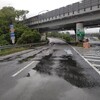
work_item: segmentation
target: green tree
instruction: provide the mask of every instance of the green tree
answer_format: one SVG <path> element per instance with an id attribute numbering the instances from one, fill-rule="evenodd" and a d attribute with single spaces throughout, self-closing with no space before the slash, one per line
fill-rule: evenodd
<path id="1" fill-rule="evenodd" d="M 61 37 L 67 42 L 70 42 L 71 40 L 71 38 L 69 34 L 65 34 L 63 33 Z"/>
<path id="2" fill-rule="evenodd" d="M 9 44 L 7 40 L 6 41 L 6 37 L 4 33 L 3 35 L 0 36 L 0 45 L 5 45 Z"/>
<path id="3" fill-rule="evenodd" d="M 20 19 L 25 20 L 26 18 L 26 14 L 30 13 L 29 12 L 28 10 L 16 10 L 16 18 L 19 22 Z"/>
<path id="4" fill-rule="evenodd" d="M 3 7 L 1 10 L 1 18 L 6 21 L 8 22 L 8 24 L 15 22 L 16 12 L 15 14 L 15 9 L 12 7 Z"/>
<path id="5" fill-rule="evenodd" d="M 0 9 L 0 40 L 1 44 L 8 44 L 11 43 L 10 36 L 10 27 L 9 29 L 10 24 L 14 24 L 15 28 L 17 34 L 15 34 L 16 36 L 16 41 L 17 41 L 19 37 L 23 34 L 24 30 L 27 30 L 25 26 L 21 24 L 20 26 L 20 24 L 16 25 L 18 21 L 15 19 L 18 18 L 18 17 L 24 19 L 21 17 L 24 17 L 25 19 L 25 17 L 28 12 L 27 10 L 16 10 L 15 8 L 11 7 L 2 7 L 4 8 Z M 5 40 L 6 41 L 8 42 L 6 43 L 7 42 L 4 43 L 4 38 Z"/>
<path id="6" fill-rule="evenodd" d="M 35 30 L 34 31 L 28 30 L 26 31 L 24 31 L 24 32 L 18 40 L 17 43 L 20 44 L 34 43 L 39 42 L 41 38 L 40 34 Z"/>

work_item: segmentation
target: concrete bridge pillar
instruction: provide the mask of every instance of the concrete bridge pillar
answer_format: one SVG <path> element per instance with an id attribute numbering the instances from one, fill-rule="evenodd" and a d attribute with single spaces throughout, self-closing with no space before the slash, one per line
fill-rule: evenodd
<path id="1" fill-rule="evenodd" d="M 46 41 L 47 35 L 46 37 L 46 33 L 41 33 L 41 41 Z"/>
<path id="2" fill-rule="evenodd" d="M 84 32 L 84 30 L 83 23 L 76 23 L 76 32 L 75 33 L 76 37 L 76 41 L 77 43 L 80 39 L 80 37 L 78 37 L 78 33 L 80 32 Z"/>

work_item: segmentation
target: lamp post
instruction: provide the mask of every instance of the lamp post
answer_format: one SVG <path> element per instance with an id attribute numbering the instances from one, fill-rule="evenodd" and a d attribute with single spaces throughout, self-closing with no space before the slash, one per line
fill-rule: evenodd
<path id="1" fill-rule="evenodd" d="M 38 33 L 39 31 L 39 15 L 43 13 L 44 12 L 48 12 L 50 10 L 43 10 L 39 12 L 38 15 Z"/>

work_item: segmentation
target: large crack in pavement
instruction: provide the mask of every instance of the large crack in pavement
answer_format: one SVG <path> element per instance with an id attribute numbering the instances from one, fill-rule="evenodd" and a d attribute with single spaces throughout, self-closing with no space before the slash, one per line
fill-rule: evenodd
<path id="1" fill-rule="evenodd" d="M 32 55 L 20 60 L 17 62 L 22 63 L 28 61 L 31 59 L 36 57 L 36 56 L 44 51 L 49 49 L 50 48 L 46 48 L 44 49 L 43 49 Z"/>
<path id="2" fill-rule="evenodd" d="M 41 53 L 41 51 L 45 50 L 41 48 L 43 48 L 44 47 L 40 47 L 36 48 L 32 49 L 34 50 L 24 52 L 16 55 L 11 56 L 1 59 L 0 58 L 0 62 L 6 62 L 14 60 L 18 58 L 21 58 L 22 55 L 30 53 L 40 49 L 42 49 L 39 53 Z M 27 57 L 23 59 L 22 60 L 23 60 L 22 63 L 24 60 L 27 61 L 26 59 L 32 58 L 36 55 L 33 55 L 33 57 L 31 56 Z M 36 56 L 38 54 L 37 52 Z M 21 59 L 20 61 L 18 62 L 21 62 Z M 47 49 L 48 49 L 48 48 L 47 47 Z"/>
<path id="3" fill-rule="evenodd" d="M 100 88 L 100 83 L 99 83 L 91 77 L 87 76 L 84 72 L 83 74 L 84 69 L 80 67 L 82 66 L 81 65 L 71 57 L 69 57 L 65 55 L 64 55 L 60 57 L 62 59 L 60 60 L 61 59 L 55 60 L 53 55 L 52 57 L 52 55 L 54 54 L 49 54 L 48 56 L 44 56 L 36 66 L 36 67 L 32 69 L 35 70 L 41 74 L 53 75 L 57 75 L 59 77 L 64 79 L 71 84 L 77 87 L 82 88 L 88 88 L 97 87 L 99 86 Z M 57 58 L 56 55 L 55 58 Z"/>
<path id="4" fill-rule="evenodd" d="M 62 60 L 60 61 L 59 66 L 56 70 L 59 77 L 62 77 L 67 81 L 76 86 L 80 88 L 90 88 L 98 86 L 100 86 L 100 83 L 99 83 L 91 77 L 90 77 L 83 73 L 84 69 L 80 67 L 82 66 L 76 61 L 70 57 L 70 58 L 67 59 L 69 60 Z"/>
<path id="5" fill-rule="evenodd" d="M 37 64 L 35 68 L 32 69 L 35 70 L 39 72 L 40 73 L 49 74 L 50 75 L 51 74 L 51 70 L 52 70 L 51 66 L 54 64 L 52 60 L 51 61 L 49 60 L 52 55 L 53 54 L 49 54 L 49 55 L 43 57 L 39 63 Z"/>

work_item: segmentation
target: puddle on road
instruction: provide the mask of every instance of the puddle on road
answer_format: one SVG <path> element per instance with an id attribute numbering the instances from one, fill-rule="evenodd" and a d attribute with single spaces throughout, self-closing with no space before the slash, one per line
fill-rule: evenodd
<path id="1" fill-rule="evenodd" d="M 90 88 L 98 86 L 100 86 L 100 83 L 96 82 L 94 79 L 94 82 L 92 78 L 92 80 L 90 79 L 88 78 L 90 77 L 86 76 L 87 75 L 83 73 L 84 69 L 82 68 L 81 67 L 77 62 L 70 57 L 64 56 L 60 57 L 64 59 L 64 60 L 59 60 L 59 61 L 57 60 L 59 63 L 56 68 L 51 67 L 54 66 L 56 60 L 52 59 L 52 56 L 54 59 L 54 56 L 50 55 L 49 56 L 45 56 L 37 65 L 35 68 L 32 69 L 35 70 L 41 74 L 45 74 L 54 76 L 53 75 L 53 73 L 56 73 L 57 76 L 64 79 L 71 84 L 77 87 L 82 88 Z M 66 61 L 65 59 L 66 57 L 67 59 Z M 54 71 L 56 72 L 51 72 Z"/>

